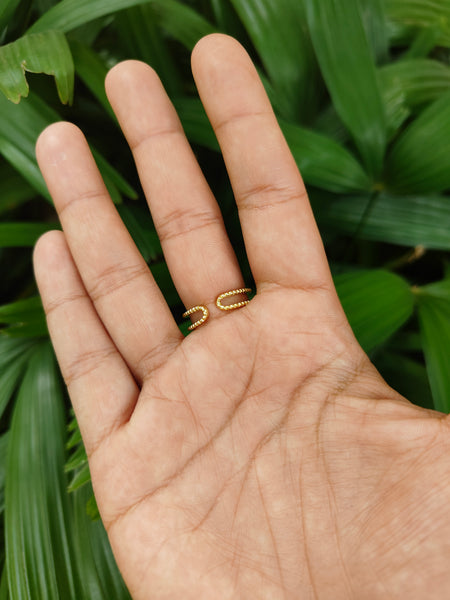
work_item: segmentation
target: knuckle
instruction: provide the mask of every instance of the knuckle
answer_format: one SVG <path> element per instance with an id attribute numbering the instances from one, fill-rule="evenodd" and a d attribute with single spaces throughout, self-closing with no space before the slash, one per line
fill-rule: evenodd
<path id="1" fill-rule="evenodd" d="M 122 288 L 129 285 L 140 278 L 149 276 L 149 271 L 144 262 L 137 264 L 115 264 L 105 268 L 96 275 L 95 281 L 88 289 L 89 295 L 94 302 L 98 302 L 99 300 L 112 294 Z"/>
<path id="2" fill-rule="evenodd" d="M 144 382 L 152 378 L 157 370 L 165 364 L 168 356 L 174 352 L 180 343 L 180 338 L 171 338 L 166 340 L 163 344 L 155 345 L 144 353 L 138 361 L 137 364 L 136 371 L 140 379 Z"/>
<path id="3" fill-rule="evenodd" d="M 63 371 L 63 376 L 67 387 L 76 381 L 90 374 L 102 366 L 103 363 L 113 356 L 116 352 L 115 348 L 108 347 L 89 351 L 82 352 L 66 365 Z"/>
<path id="4" fill-rule="evenodd" d="M 136 137 L 137 138 L 130 143 L 131 150 L 134 154 L 144 149 L 148 144 L 161 138 L 169 138 L 173 136 L 178 136 L 184 133 L 183 132 L 180 127 L 175 124 L 170 126 L 163 128 L 156 129 L 150 132 L 140 136 Z"/>
<path id="5" fill-rule="evenodd" d="M 63 296 L 56 299 L 50 300 L 44 303 L 44 307 L 45 313 L 47 318 L 54 313 L 65 306 L 74 302 L 86 299 L 86 295 L 81 292 Z"/>
<path id="6" fill-rule="evenodd" d="M 239 195 L 239 210 L 262 210 L 271 209 L 286 204 L 302 202 L 306 196 L 306 191 L 293 186 L 273 183 L 257 183 L 242 191 Z"/>
<path id="7" fill-rule="evenodd" d="M 270 111 L 266 110 L 260 111 L 252 111 L 240 112 L 234 113 L 220 121 L 214 124 L 214 128 L 217 134 L 222 130 L 230 128 L 230 126 L 238 124 L 246 120 L 258 118 L 265 118 L 274 114 Z"/>
<path id="8" fill-rule="evenodd" d="M 59 218 L 68 210 L 78 206 L 81 203 L 85 202 L 89 202 L 102 201 L 106 199 L 109 200 L 109 197 L 106 191 L 102 189 L 87 189 L 75 194 L 72 198 L 67 199 L 65 203 L 58 208 Z"/>
<path id="9" fill-rule="evenodd" d="M 157 225 L 158 235 L 161 243 L 171 239 L 181 237 L 193 232 L 197 232 L 203 228 L 220 225 L 222 221 L 221 217 L 217 212 L 210 210 L 193 210 L 189 208 L 177 208 L 167 214 Z"/>

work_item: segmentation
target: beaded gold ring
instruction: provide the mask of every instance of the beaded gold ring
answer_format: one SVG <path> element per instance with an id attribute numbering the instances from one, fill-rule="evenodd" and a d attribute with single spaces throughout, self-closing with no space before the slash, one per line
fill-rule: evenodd
<path id="1" fill-rule="evenodd" d="M 250 300 L 245 300 L 239 301 L 235 303 L 227 305 L 222 305 L 222 300 L 229 297 L 241 294 L 245 294 L 250 292 L 253 290 L 250 288 L 240 288 L 225 292 L 219 295 L 216 299 L 215 303 L 218 308 L 223 311 L 227 311 L 234 310 L 240 308 L 244 306 L 250 302 Z"/>
<path id="2" fill-rule="evenodd" d="M 189 332 L 197 328 L 203 324 L 208 319 L 209 315 L 209 311 L 207 307 L 203 305 L 198 305 L 189 309 L 183 313 L 183 319 L 197 312 L 203 312 L 202 316 L 191 324 L 188 328 Z"/>

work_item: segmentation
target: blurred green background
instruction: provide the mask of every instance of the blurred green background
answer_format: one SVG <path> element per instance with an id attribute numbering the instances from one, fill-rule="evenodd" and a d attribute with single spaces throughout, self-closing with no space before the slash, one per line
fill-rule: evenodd
<path id="1" fill-rule="evenodd" d="M 216 31 L 228 33 L 242 42 L 255 62 L 307 186 L 343 306 L 358 339 L 387 381 L 413 402 L 450 413 L 450 64 L 450 0 L 61 0 L 4 0 L 0 1 L 0 459 L 0 599 L 123 599 L 129 597 L 116 567 L 93 499 L 85 453 L 48 339 L 44 316 L 32 274 L 31 250 L 40 233 L 60 226 L 35 160 L 34 147 L 37 136 L 49 122 L 71 120 L 84 130 L 114 201 L 181 326 L 183 308 L 169 276 L 128 148 L 105 97 L 103 82 L 108 68 L 125 58 L 144 59 L 157 70 L 180 115 L 188 137 L 220 205 L 247 282 L 251 281 L 232 194 L 218 145 L 199 100 L 190 74 L 190 51 L 201 36 Z"/>

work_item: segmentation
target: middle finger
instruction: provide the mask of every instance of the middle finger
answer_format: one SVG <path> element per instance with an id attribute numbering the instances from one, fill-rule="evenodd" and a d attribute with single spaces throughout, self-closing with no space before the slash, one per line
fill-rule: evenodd
<path id="1" fill-rule="evenodd" d="M 155 72 L 146 64 L 131 60 L 120 63 L 109 72 L 106 82 L 106 92 L 133 153 L 141 181 L 174 283 L 186 308 L 201 304 L 210 306 L 221 292 L 244 287 L 242 275 L 225 229 L 220 210 L 204 177 L 184 133 L 176 112 Z"/>

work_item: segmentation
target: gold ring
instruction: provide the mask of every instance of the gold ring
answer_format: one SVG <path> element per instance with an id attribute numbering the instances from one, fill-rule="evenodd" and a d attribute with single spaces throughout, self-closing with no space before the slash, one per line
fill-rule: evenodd
<path id="1" fill-rule="evenodd" d="M 209 315 L 209 311 L 207 307 L 203 305 L 198 305 L 189 309 L 183 313 L 183 319 L 197 312 L 203 312 L 202 317 L 201 317 L 191 324 L 188 328 L 189 331 L 195 329 L 200 326 L 208 319 Z"/>
<path id="2" fill-rule="evenodd" d="M 240 288 L 234 290 L 228 291 L 221 294 L 217 297 L 215 303 L 218 308 L 223 311 L 228 311 L 243 307 L 251 301 L 249 299 L 241 301 L 228 305 L 224 305 L 221 303 L 223 299 L 235 295 L 247 293 L 253 290 L 250 288 Z"/>

